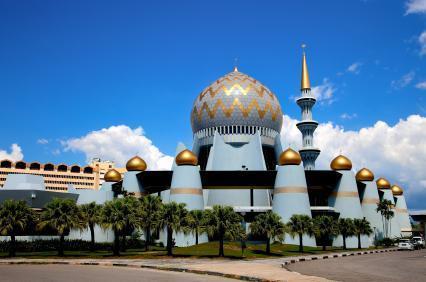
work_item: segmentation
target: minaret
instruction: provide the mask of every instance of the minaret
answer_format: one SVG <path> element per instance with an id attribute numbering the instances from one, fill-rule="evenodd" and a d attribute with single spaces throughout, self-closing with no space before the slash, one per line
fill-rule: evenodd
<path id="1" fill-rule="evenodd" d="M 318 125 L 318 123 L 312 119 L 312 108 L 316 102 L 316 98 L 312 95 L 307 65 L 306 60 L 306 56 L 305 51 L 303 51 L 302 64 L 301 87 L 301 97 L 297 99 L 297 103 L 301 109 L 302 115 L 302 120 L 296 125 L 302 134 L 303 145 L 301 150 L 299 150 L 303 163 L 305 170 L 311 170 L 315 169 L 315 161 L 320 153 L 320 150 L 314 147 L 313 140 L 313 136 L 314 132 Z M 305 48 L 305 45 L 302 45 L 302 48 Z"/>

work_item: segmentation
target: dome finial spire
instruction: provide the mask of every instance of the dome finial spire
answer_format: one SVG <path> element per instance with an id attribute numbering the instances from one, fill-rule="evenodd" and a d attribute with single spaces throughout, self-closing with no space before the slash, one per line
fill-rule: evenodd
<path id="1" fill-rule="evenodd" d="M 235 58 L 234 59 L 234 67 L 233 71 L 236 72 L 238 72 L 238 57 L 237 57 Z"/>
<path id="2" fill-rule="evenodd" d="M 301 86 L 301 90 L 307 89 L 311 89 L 309 76 L 308 72 L 308 68 L 307 66 L 305 48 L 306 48 L 306 44 L 302 44 L 303 53 L 302 58 L 302 67 Z"/>

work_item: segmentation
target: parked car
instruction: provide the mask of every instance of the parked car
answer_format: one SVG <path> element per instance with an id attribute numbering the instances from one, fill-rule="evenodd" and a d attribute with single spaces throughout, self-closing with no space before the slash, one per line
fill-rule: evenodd
<path id="1" fill-rule="evenodd" d="M 415 249 L 413 244 L 410 239 L 400 239 L 398 243 L 398 250 L 411 250 L 411 251 Z"/>
<path id="2" fill-rule="evenodd" d="M 425 240 L 420 236 L 414 236 L 412 239 L 413 243 L 418 249 L 423 248 L 425 248 Z"/>

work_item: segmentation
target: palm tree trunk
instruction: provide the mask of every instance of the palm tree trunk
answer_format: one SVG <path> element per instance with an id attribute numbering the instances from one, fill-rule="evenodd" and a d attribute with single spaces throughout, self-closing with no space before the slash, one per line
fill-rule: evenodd
<path id="1" fill-rule="evenodd" d="M 346 236 L 344 235 L 342 235 L 343 241 L 343 249 L 346 250 L 347 249 L 346 246 Z"/>
<path id="2" fill-rule="evenodd" d="M 173 242 L 172 234 L 173 230 L 169 227 L 167 227 L 167 254 L 168 256 L 172 256 L 172 240 Z"/>
<path id="3" fill-rule="evenodd" d="M 321 237 L 322 243 L 322 250 L 325 251 L 326 251 L 326 240 L 325 236 L 323 236 Z"/>
<path id="4" fill-rule="evenodd" d="M 198 230 L 198 226 L 195 230 L 196 240 L 196 245 L 198 245 L 198 235 L 199 237 Z"/>
<path id="5" fill-rule="evenodd" d="M 62 233 L 60 236 L 59 248 L 58 251 L 58 255 L 60 256 L 64 256 L 64 236 Z"/>
<path id="6" fill-rule="evenodd" d="M 93 252 L 95 249 L 95 237 L 94 228 L 94 224 L 89 224 L 90 231 L 91 235 L 91 243 L 90 250 Z"/>
<path id="7" fill-rule="evenodd" d="M 302 252 L 303 254 L 303 234 L 301 233 L 299 233 L 299 252 Z"/>
<path id="8" fill-rule="evenodd" d="M 220 230 L 219 239 L 219 256 L 224 257 L 224 235 L 222 230 Z"/>
<path id="9" fill-rule="evenodd" d="M 267 237 L 266 246 L 266 253 L 269 254 L 270 254 L 270 239 L 271 238 Z"/>
<path id="10" fill-rule="evenodd" d="M 11 237 L 9 249 L 9 255 L 10 257 L 14 257 L 16 254 L 16 243 L 15 236 L 16 235 L 12 234 L 9 236 Z"/>
<path id="11" fill-rule="evenodd" d="M 115 256 L 119 256 L 120 255 L 119 244 L 119 235 L 117 230 L 114 230 L 114 240 L 113 249 L 113 253 Z"/>
<path id="12" fill-rule="evenodd" d="M 146 235 L 145 233 L 145 251 L 148 251 L 149 250 L 150 236 L 150 229 L 148 226 L 145 231 Z"/>
<path id="13" fill-rule="evenodd" d="M 358 249 L 361 249 L 361 234 L 359 233 L 357 234 L 358 238 Z"/>
<path id="14" fill-rule="evenodd" d="M 121 248 L 122 252 L 125 252 L 126 250 L 126 236 L 125 232 L 123 232 L 122 237 Z"/>

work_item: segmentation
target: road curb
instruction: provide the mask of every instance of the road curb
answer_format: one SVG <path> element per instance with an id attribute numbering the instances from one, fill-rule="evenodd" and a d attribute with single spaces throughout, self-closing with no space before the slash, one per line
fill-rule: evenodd
<path id="1" fill-rule="evenodd" d="M 142 268 L 158 270 L 188 273 L 215 276 L 240 280 L 244 281 L 267 282 L 277 282 L 274 280 L 264 279 L 256 277 L 249 276 L 224 273 L 213 271 L 198 270 L 186 268 L 178 267 L 164 266 L 160 266 L 141 264 L 133 264 L 110 262 L 83 262 L 63 261 L 59 260 L 55 261 L 16 261 L 0 260 L 0 265 L 65 265 L 70 265 L 93 266 L 102 266 L 117 267 L 138 268 Z"/>
<path id="2" fill-rule="evenodd" d="M 284 268 L 286 267 L 285 266 L 299 262 L 302 262 L 316 260 L 327 259 L 343 257 L 363 255 L 380 253 L 393 252 L 399 250 L 396 248 L 391 248 L 389 249 L 377 250 L 363 251 L 345 252 L 343 253 L 323 255 L 314 255 L 296 258 L 291 258 L 287 260 L 286 260 L 280 265 Z"/>

